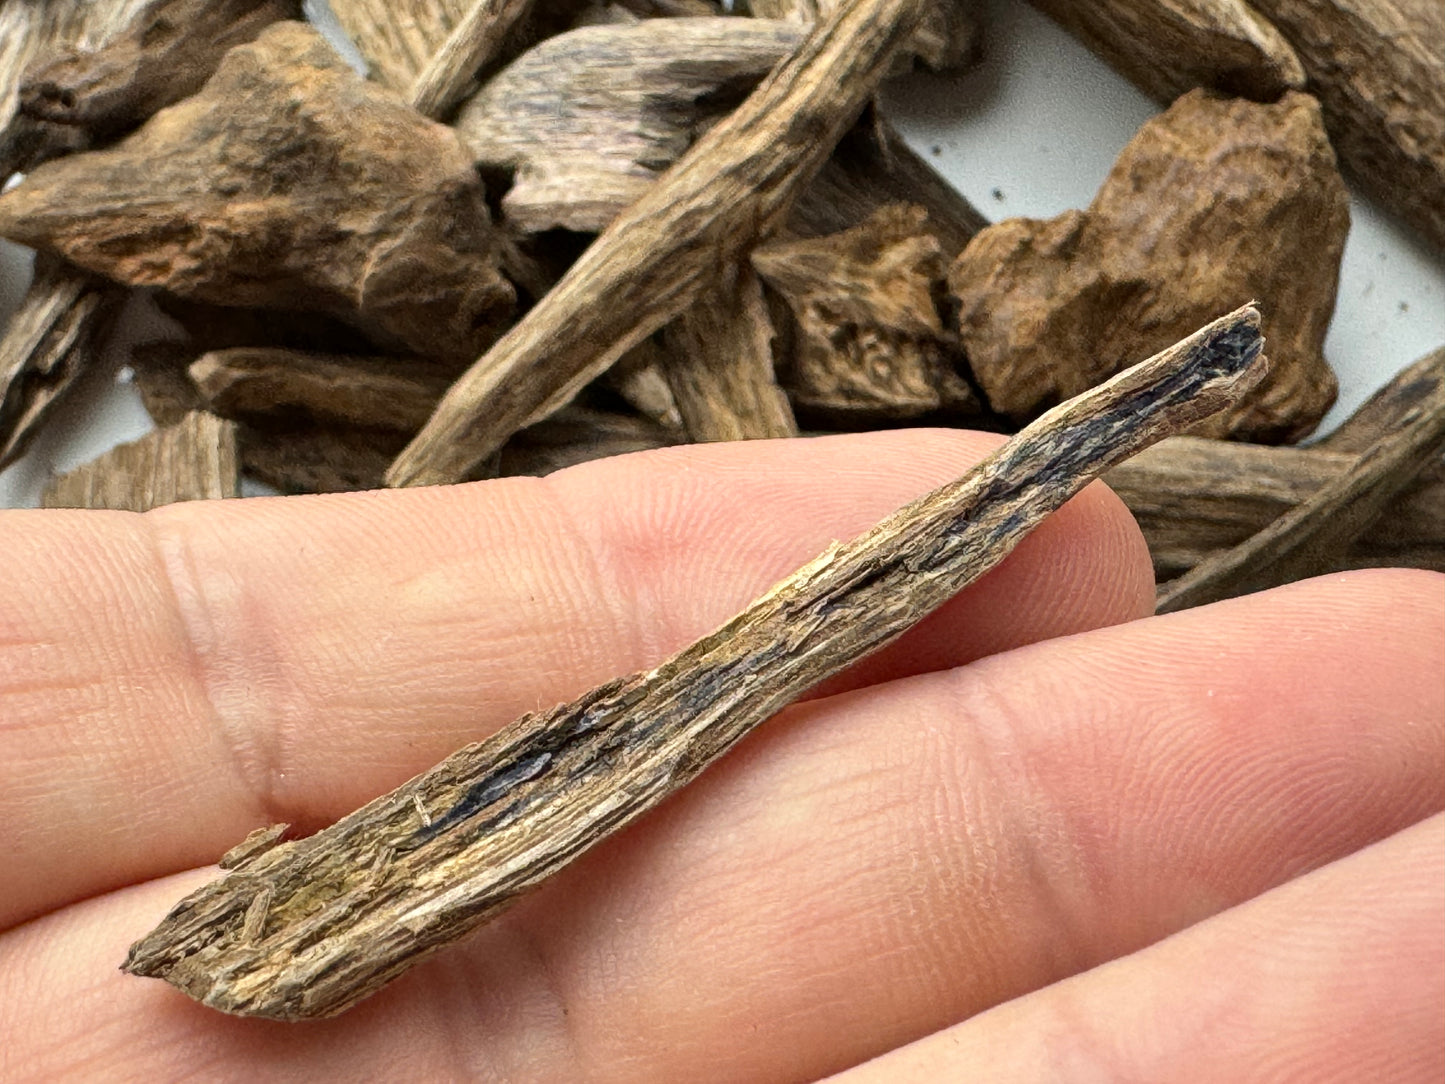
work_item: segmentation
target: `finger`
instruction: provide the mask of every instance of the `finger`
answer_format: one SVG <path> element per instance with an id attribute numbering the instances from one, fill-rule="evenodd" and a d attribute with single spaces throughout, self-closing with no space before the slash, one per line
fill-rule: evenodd
<path id="1" fill-rule="evenodd" d="M 522 713 L 567 699 L 600 681 L 650 665 L 718 623 L 833 539 L 855 534 L 896 506 L 965 469 L 996 437 L 923 431 L 824 440 L 700 447 L 591 465 L 548 478 L 388 494 L 174 506 L 149 516 L 13 512 L 5 518 L 0 603 L 0 813 L 10 835 L 12 877 L 0 905 L 0 925 L 116 884 L 209 862 L 255 826 L 279 820 L 317 828 Z M 1136 617 L 1150 605 L 1148 562 L 1132 519 L 1111 494 L 1095 486 L 1048 522 L 1002 568 L 853 679 L 861 682 L 953 664 L 1029 641 Z"/>
<path id="2" fill-rule="evenodd" d="M 475 1059 L 475 1071 L 525 1066 L 524 1079 L 801 1079 L 841 1070 L 992 1006 L 1136 949 L 1440 811 L 1445 757 L 1445 616 L 1438 575 L 1378 571 L 1333 577 L 1184 613 L 1033 645 L 955 671 L 931 673 L 799 706 L 764 728 L 684 791 L 469 940 L 437 956 L 389 988 L 381 1008 L 299 1029 L 340 1058 L 333 1075 L 363 1075 L 366 1067 L 341 1055 L 352 1037 L 363 1051 L 396 1013 L 397 1041 L 423 1058 Z M 179 1051 L 244 1049 L 275 1074 L 320 1074 L 328 1067 L 278 1031 L 224 1018 L 154 984 L 106 972 L 177 896 L 173 884 L 132 889 L 14 930 L 0 941 L 0 1005 L 13 1004 L 22 1054 L 42 1071 L 64 1071 L 73 1056 L 103 1067 L 134 1052 L 127 1036 L 146 1025 L 161 1029 L 142 1070 L 161 1077 L 179 1072 Z M 45 976 L 54 988 L 39 998 L 29 976 Z"/>
<path id="3" fill-rule="evenodd" d="M 1445 818 L 1436 817 L 1128 957 L 1018 999 L 833 1078 L 839 1084 L 926 1084 L 946 1080 L 1187 1080 L 1200 1083 L 1251 1080 L 1439 1082 L 1445 1075 Z"/>

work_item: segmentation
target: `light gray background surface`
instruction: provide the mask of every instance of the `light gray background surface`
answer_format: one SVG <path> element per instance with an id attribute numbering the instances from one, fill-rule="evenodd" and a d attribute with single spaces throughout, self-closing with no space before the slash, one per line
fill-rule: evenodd
<path id="1" fill-rule="evenodd" d="M 1046 217 L 1087 205 L 1123 146 L 1157 107 L 1056 26 L 1020 0 L 989 0 L 985 63 L 958 77 L 912 76 L 888 87 L 885 106 L 910 142 L 992 220 L 1019 215 Z M 1401 367 L 1445 342 L 1445 262 L 1372 207 L 1355 197 L 1334 319 L 1325 350 L 1340 379 L 1340 397 L 1321 429 L 1325 433 Z M 48 475 L 74 467 L 120 441 L 133 439 L 152 427 L 118 358 L 113 357 L 60 412 L 24 458 L 0 475 L 0 508 L 33 506 Z M 0 241 L 0 316 L 8 315 L 23 291 L 29 275 L 29 253 Z M 164 324 L 143 305 L 133 305 L 122 315 L 121 336 L 131 339 L 157 334 Z"/>

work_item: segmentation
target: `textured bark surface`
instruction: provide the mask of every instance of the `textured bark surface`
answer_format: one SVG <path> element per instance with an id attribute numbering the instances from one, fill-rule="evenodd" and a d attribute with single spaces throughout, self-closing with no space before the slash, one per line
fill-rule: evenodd
<path id="1" fill-rule="evenodd" d="M 663 371 L 689 439 L 697 442 L 791 437 L 799 435 L 792 409 L 775 376 L 773 344 L 775 333 L 757 276 L 746 267 L 735 279 L 730 277 L 677 318 L 662 334 L 668 349 Z"/>
<path id="2" fill-rule="evenodd" d="M 925 0 L 859 0 L 816 29 L 734 112 L 709 130 L 663 177 L 610 225 L 535 308 L 453 386 L 428 424 L 387 472 L 389 485 L 436 484 L 463 480 L 520 428 L 550 414 L 634 346 L 693 304 L 717 280 L 720 269 L 739 259 L 785 217 L 795 197 L 860 112 L 927 7 Z"/>
<path id="3" fill-rule="evenodd" d="M 1428 356 L 1413 366 L 1426 390 L 1400 418 L 1397 426 L 1362 453 L 1346 469 L 1308 498 L 1232 549 L 1211 556 L 1159 590 L 1158 612 L 1170 612 L 1277 586 L 1339 567 L 1350 547 L 1412 483 L 1425 465 L 1437 462 L 1445 446 L 1445 380 L 1440 379 L 1445 357 L 1445 349 Z"/>
<path id="4" fill-rule="evenodd" d="M 951 269 L 950 286 L 960 301 L 960 330 L 976 379 L 994 409 L 1019 420 L 1148 354 L 1216 310 L 1255 299 L 1268 319 L 1273 365 L 1270 377 L 1248 400 L 1206 422 L 1201 434 L 1271 443 L 1299 440 L 1313 429 L 1335 399 L 1336 381 L 1322 355 L 1349 218 L 1348 201 L 1313 98 L 1293 92 L 1273 106 L 1216 98 L 1196 90 L 1144 126 L 1122 153 L 1089 209 L 1049 220 L 1011 219 L 982 231 Z"/>
<path id="5" fill-rule="evenodd" d="M 92 461 L 49 482 L 42 495 L 41 507 L 106 509 L 142 512 L 151 508 L 180 501 L 218 499 L 239 496 L 239 477 L 235 425 L 204 412 L 191 412 L 173 426 L 156 430 L 133 442 L 119 445 Z"/>
<path id="6" fill-rule="evenodd" d="M 451 373 L 435 365 L 390 358 L 363 358 L 271 348 L 237 348 L 206 353 L 189 366 L 189 375 L 210 409 L 225 417 L 301 416 L 322 423 L 389 429 L 410 435 L 423 425 L 447 387 Z"/>
<path id="7" fill-rule="evenodd" d="M 1255 0 L 1257 8 L 1274 22 L 1294 46 L 1303 62 L 1311 90 L 1322 102 L 1327 127 L 1339 158 L 1367 191 L 1445 250 L 1445 4 L 1438 0 Z"/>
<path id="8" fill-rule="evenodd" d="M 199 91 L 229 48 L 253 40 L 264 27 L 279 20 L 300 18 L 301 0 L 155 0 L 138 13 L 123 32 L 98 51 L 74 49 L 40 61 L 28 70 L 18 93 L 19 110 L 0 134 L 0 172 L 27 171 L 46 160 L 102 144 L 136 127 L 161 108 Z"/>
<path id="9" fill-rule="evenodd" d="M 1166 105 L 1191 88 L 1205 88 L 1262 101 L 1273 101 L 1289 89 L 1303 89 L 1306 74 L 1299 58 L 1278 30 L 1245 0 L 1032 0 L 1033 4 L 1060 23 L 1100 57 L 1150 95 Z"/>
<path id="10" fill-rule="evenodd" d="M 223 304 L 316 310 L 353 320 L 387 346 L 434 357 L 471 358 L 493 340 L 513 310 L 513 289 L 498 271 L 499 243 L 491 227 L 480 183 L 453 132 L 425 120 L 391 95 L 358 78 L 311 28 L 288 21 L 270 26 L 255 42 L 232 50 L 201 93 L 163 111 L 116 147 L 48 162 L 0 200 L 0 236 L 61 252 L 75 263 L 131 285 L 162 287 L 182 295 Z"/>
<path id="11" fill-rule="evenodd" d="M 403 95 L 409 93 L 416 80 L 472 6 L 472 0 L 329 0 L 332 12 L 366 61 L 375 80 Z"/>
<path id="12" fill-rule="evenodd" d="M 198 1000 L 225 1012 L 288 1019 L 334 1015 L 365 997 L 439 947 L 461 936 L 681 787 L 782 707 L 830 675 L 889 642 L 1001 560 L 1025 534 L 1105 468 L 1227 403 L 1263 370 L 1257 312 L 1236 313 L 1042 418 L 963 476 L 910 504 L 852 542 L 830 547 L 717 630 L 645 673 L 608 682 L 567 705 L 524 717 L 309 838 L 290 842 L 252 836 L 228 873 L 182 900 L 155 930 L 133 945 L 124 966 L 130 973 L 165 978 Z"/>
<path id="13" fill-rule="evenodd" d="M 547 40 L 499 73 L 460 111 L 454 126 L 480 166 L 515 172 L 513 184 L 501 203 L 508 223 L 525 231 L 560 228 L 597 233 L 638 198 L 715 122 L 800 42 L 803 30 L 792 24 L 736 18 L 646 20 L 635 24 L 585 27 Z"/>
<path id="14" fill-rule="evenodd" d="M 0 335 L 0 469 L 21 455 L 56 403 L 73 384 L 93 358 L 107 317 L 114 312 L 121 299 L 118 291 L 109 284 L 47 257 L 37 259 L 34 280 Z"/>
<path id="15" fill-rule="evenodd" d="M 783 368 L 782 380 L 798 408 L 846 422 L 901 420 L 939 412 L 977 414 L 980 404 L 953 364 L 962 358 L 944 327 L 934 299 L 942 293 L 945 264 L 941 244 L 927 229 L 927 213 L 922 207 L 894 204 L 879 210 L 865 223 L 849 231 L 820 238 L 769 244 L 753 252 L 752 262 L 764 279 L 785 298 L 797 322 L 794 352 Z"/>

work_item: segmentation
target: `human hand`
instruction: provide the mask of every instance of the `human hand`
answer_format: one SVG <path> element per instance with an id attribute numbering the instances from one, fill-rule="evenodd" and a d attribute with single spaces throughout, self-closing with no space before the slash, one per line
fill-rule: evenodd
<path id="1" fill-rule="evenodd" d="M 807 558 L 967 467 L 993 438 L 953 432 L 898 432 L 812 441 L 696 447 L 590 464 L 549 478 L 380 494 L 174 506 L 146 515 L 10 511 L 0 525 L 0 822 L 7 826 L 0 929 L 0 1079 L 796 1080 L 857 1067 L 855 1080 L 1054 1079 L 1439 1078 L 1445 1053 L 1445 577 L 1399 570 L 1340 575 L 1165 618 L 1147 618 L 1153 591 L 1146 552 L 1126 510 L 1100 485 L 1081 493 L 998 568 L 896 644 L 765 726 L 696 782 L 490 925 L 339 1018 L 300 1025 L 228 1018 L 116 969 L 129 943 L 214 870 L 199 869 L 257 826 L 283 820 L 309 832 L 520 714 L 654 662 L 714 626 Z"/>

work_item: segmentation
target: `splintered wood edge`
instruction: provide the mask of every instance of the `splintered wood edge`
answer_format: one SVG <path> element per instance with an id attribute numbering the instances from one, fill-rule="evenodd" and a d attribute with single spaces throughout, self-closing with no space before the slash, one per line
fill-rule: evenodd
<path id="1" fill-rule="evenodd" d="M 720 627 L 648 672 L 615 680 L 549 712 L 527 715 L 307 839 L 279 843 L 280 830 L 254 835 L 228 857 L 236 868 L 182 900 L 155 930 L 133 945 L 123 967 L 134 974 L 164 978 L 201 1002 L 226 1012 L 283 1019 L 333 1016 L 488 919 L 692 779 L 762 722 L 817 683 L 890 642 L 1001 560 L 1028 531 L 1109 466 L 1239 399 L 1265 371 L 1258 312 L 1248 306 L 1043 416 L 961 477 L 906 506 L 854 541 L 830 547 Z"/>

